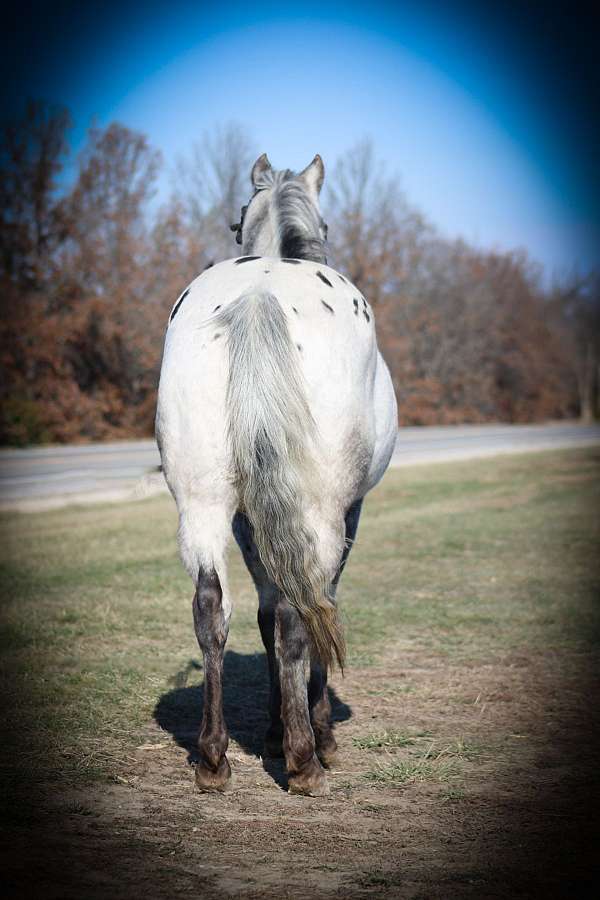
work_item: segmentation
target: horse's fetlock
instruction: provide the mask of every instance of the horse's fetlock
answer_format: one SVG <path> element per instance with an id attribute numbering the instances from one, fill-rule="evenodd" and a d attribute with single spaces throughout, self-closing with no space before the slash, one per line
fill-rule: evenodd
<path id="1" fill-rule="evenodd" d="M 329 787 L 326 774 L 317 757 L 313 754 L 302 770 L 289 773 L 288 789 L 290 793 L 300 794 L 308 796 L 327 796 L 329 793 Z"/>
<path id="2" fill-rule="evenodd" d="M 226 751 L 228 742 L 225 732 L 205 738 L 200 737 L 198 746 L 200 755 L 204 763 L 214 770 L 217 770 Z"/>
<path id="3" fill-rule="evenodd" d="M 335 763 L 337 752 L 337 743 L 333 735 L 331 728 L 327 728 L 319 731 L 315 730 L 316 754 L 323 765 L 328 768 Z"/>
<path id="4" fill-rule="evenodd" d="M 310 737 L 302 735 L 292 739 L 288 736 L 284 736 L 283 745 L 288 771 L 293 772 L 298 772 L 309 765 L 315 753 L 315 744 L 313 735 Z"/>
<path id="5" fill-rule="evenodd" d="M 314 729 L 326 730 L 330 730 L 331 710 L 331 705 L 326 695 L 311 708 L 311 720 Z"/>

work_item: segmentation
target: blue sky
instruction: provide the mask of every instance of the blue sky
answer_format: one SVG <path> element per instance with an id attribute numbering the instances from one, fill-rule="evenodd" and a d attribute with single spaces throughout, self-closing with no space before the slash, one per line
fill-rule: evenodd
<path id="1" fill-rule="evenodd" d="M 276 167 L 302 168 L 319 151 L 328 165 L 360 138 L 371 136 L 378 154 L 397 175 L 409 199 L 447 236 L 461 236 L 483 247 L 524 247 L 551 272 L 590 268 L 600 261 L 600 228 L 598 210 L 597 138 L 589 83 L 593 52 L 585 37 L 586 25 L 572 5 L 551 13 L 545 6 L 448 3 L 311 3 L 285 6 L 271 3 L 135 2 L 74 4 L 57 0 L 32 4 L 30 17 L 15 6 L 14 28 L 3 57 L 4 105 L 13 109 L 24 95 L 40 96 L 70 107 L 74 120 L 73 140 L 77 146 L 93 118 L 102 126 L 115 119 L 146 132 L 170 164 L 215 123 L 234 119 L 245 125 L 259 153 L 265 149 Z"/>

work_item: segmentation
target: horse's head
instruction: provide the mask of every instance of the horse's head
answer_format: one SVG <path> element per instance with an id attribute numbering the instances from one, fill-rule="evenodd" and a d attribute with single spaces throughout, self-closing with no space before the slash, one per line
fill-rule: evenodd
<path id="1" fill-rule="evenodd" d="M 288 170 L 276 171 L 272 167 L 265 153 L 257 159 L 252 169 L 251 180 L 255 192 L 246 206 L 242 207 L 240 224 L 230 226 L 236 233 L 236 242 L 242 244 L 243 255 L 277 256 L 326 262 L 324 245 L 327 237 L 327 227 L 321 216 L 319 208 L 319 195 L 324 179 L 324 164 L 319 154 L 299 175 Z"/>

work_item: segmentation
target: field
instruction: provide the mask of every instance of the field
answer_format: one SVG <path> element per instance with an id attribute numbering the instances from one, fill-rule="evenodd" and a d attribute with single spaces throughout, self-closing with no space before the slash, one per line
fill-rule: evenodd
<path id="1" fill-rule="evenodd" d="M 266 664 L 255 621 L 257 601 L 236 549 L 231 550 L 231 581 L 236 600 L 226 659 L 226 706 L 234 784 L 225 795 L 196 794 L 190 762 L 200 718 L 203 673 L 191 621 L 191 585 L 176 556 L 174 507 L 171 498 L 3 517 L 2 598 L 3 793 L 7 834 L 1 845 L 8 895 L 53 898 L 272 898 L 359 897 L 430 898 L 585 897 L 591 889 L 598 834 L 598 684 L 600 496 L 599 452 L 585 449 L 391 471 L 366 502 L 359 533 L 338 593 L 350 649 L 347 673 L 331 680 L 340 762 L 330 771 L 331 796 L 323 800 L 287 795 L 282 765 L 260 756 L 266 720 Z"/>

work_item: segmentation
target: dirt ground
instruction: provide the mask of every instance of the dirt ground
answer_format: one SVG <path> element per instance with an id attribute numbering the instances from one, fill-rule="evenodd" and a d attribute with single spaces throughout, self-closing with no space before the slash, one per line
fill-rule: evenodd
<path id="1" fill-rule="evenodd" d="M 124 762 L 124 774 L 115 784 L 95 783 L 76 792 L 63 783 L 31 783 L 20 800 L 16 848 L 3 850 L 5 881 L 10 896 L 54 898 L 152 898 L 241 896 L 248 898 L 380 897 L 429 898 L 585 897 L 593 894 L 593 868 L 598 856 L 597 766 L 596 689 L 577 654 L 497 657 L 486 664 L 464 665 L 400 648 L 378 665 L 333 679 L 332 694 L 340 759 L 330 772 L 331 796 L 323 800 L 288 795 L 281 763 L 259 757 L 266 685 L 264 657 L 231 654 L 227 661 L 228 688 L 226 711 L 232 734 L 229 756 L 234 775 L 233 787 L 225 794 L 198 794 L 193 787 L 192 757 L 202 689 L 186 686 L 187 672 L 179 673 L 173 691 L 159 701 L 144 743 Z M 365 734 L 400 733 L 415 736 L 403 747 L 363 747 Z M 390 767 L 406 762 L 412 775 L 403 783 L 389 777 Z M 429 765 L 414 767 L 415 754 Z"/>

